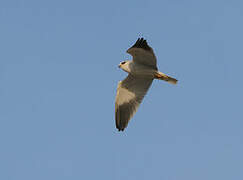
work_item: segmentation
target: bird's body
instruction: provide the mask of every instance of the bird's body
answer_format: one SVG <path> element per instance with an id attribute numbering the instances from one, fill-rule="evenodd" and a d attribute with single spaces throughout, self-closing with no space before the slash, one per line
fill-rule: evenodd
<path id="1" fill-rule="evenodd" d="M 119 67 L 129 74 L 126 79 L 125 79 L 118 84 L 115 106 L 116 126 L 119 131 L 122 130 L 122 131 L 127 127 L 128 123 L 131 118 L 136 112 L 138 107 L 142 101 L 145 95 L 152 83 L 154 79 L 158 79 L 168 81 L 169 83 L 176 84 L 177 80 L 166 75 L 158 71 L 157 65 L 156 58 L 151 47 L 148 46 L 147 42 L 143 38 L 139 38 L 133 46 L 126 51 L 133 56 L 133 60 L 124 61 L 119 64 Z"/>
<path id="2" fill-rule="evenodd" d="M 150 68 L 142 64 L 137 63 L 133 61 L 127 61 L 125 62 L 127 63 L 120 67 L 124 70 L 124 71 L 134 76 L 145 78 L 149 78 L 152 79 L 154 78 L 154 74 L 158 71 Z"/>

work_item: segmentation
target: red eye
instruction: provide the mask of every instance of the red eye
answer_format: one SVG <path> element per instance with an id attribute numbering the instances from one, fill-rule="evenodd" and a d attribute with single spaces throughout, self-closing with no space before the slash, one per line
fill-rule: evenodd
<path id="1" fill-rule="evenodd" d="M 124 60 L 121 64 L 122 64 L 122 65 L 126 63 Z"/>

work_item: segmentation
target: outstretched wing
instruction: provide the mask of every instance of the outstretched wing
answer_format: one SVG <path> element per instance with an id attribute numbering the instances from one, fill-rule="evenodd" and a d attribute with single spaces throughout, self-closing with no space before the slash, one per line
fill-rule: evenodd
<path id="1" fill-rule="evenodd" d="M 153 80 L 151 79 L 146 79 L 132 76 L 130 73 L 123 81 L 119 82 L 117 90 L 116 100 L 115 105 L 115 109 L 116 127 L 119 131 L 121 130 L 123 131 L 127 126 L 129 121 L 135 113 L 147 92 Z"/>
<path id="2" fill-rule="evenodd" d="M 158 70 L 157 67 L 157 62 L 156 57 L 154 53 L 152 48 L 147 44 L 146 40 L 145 40 L 142 38 L 138 38 L 138 39 L 134 45 L 130 48 L 126 52 L 133 56 L 133 60 L 135 63 L 139 63 L 152 68 L 156 70 Z"/>

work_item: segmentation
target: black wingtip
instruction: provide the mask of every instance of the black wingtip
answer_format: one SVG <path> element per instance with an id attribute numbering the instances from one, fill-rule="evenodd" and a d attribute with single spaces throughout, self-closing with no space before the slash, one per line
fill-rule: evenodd
<path id="1" fill-rule="evenodd" d="M 138 40 L 136 42 L 131 48 L 135 47 L 136 48 L 141 48 L 145 50 L 151 50 L 151 48 L 147 43 L 147 41 L 143 38 L 138 38 Z"/>
<path id="2" fill-rule="evenodd" d="M 117 128 L 119 132 L 122 131 L 124 131 L 125 128 L 121 125 L 123 124 L 116 124 L 116 128 Z"/>

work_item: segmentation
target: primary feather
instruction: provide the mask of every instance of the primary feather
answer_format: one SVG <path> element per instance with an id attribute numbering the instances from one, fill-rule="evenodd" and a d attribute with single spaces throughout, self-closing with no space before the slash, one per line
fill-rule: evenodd
<path id="1" fill-rule="evenodd" d="M 151 67 L 153 69 L 157 70 L 157 62 L 156 57 L 154 53 L 152 48 L 149 46 L 148 45 L 146 41 L 142 37 L 141 39 L 139 38 L 133 46 L 127 50 L 127 53 L 131 54 L 133 57 L 133 61 L 136 63 L 142 64 Z"/>

